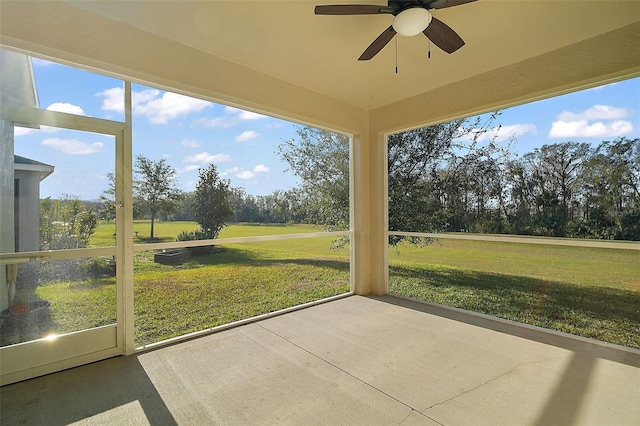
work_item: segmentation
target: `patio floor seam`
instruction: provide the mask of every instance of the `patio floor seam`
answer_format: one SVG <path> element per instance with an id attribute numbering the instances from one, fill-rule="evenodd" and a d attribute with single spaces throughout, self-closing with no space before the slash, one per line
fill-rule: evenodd
<path id="1" fill-rule="evenodd" d="M 553 358 L 548 358 L 519 363 L 509 370 L 478 385 L 470 389 L 461 392 L 441 402 L 436 403 L 424 409 L 421 413 L 423 414 L 434 407 L 441 406 L 462 396 L 475 391 L 489 384 L 507 376 L 511 374 L 515 371 L 523 366 L 543 362 L 552 359 L 557 359 L 560 357 L 551 357 Z"/>
<path id="2" fill-rule="evenodd" d="M 402 424 L 414 411 L 420 415 L 436 423 L 444 426 L 443 424 L 425 414 L 425 413 L 413 407 L 401 400 L 391 395 L 383 390 L 360 378 L 328 360 L 301 346 L 291 340 L 264 326 L 264 324 L 258 322 L 256 325 L 269 332 L 288 343 L 334 368 L 365 385 L 410 409 L 409 414 L 398 424 Z"/>

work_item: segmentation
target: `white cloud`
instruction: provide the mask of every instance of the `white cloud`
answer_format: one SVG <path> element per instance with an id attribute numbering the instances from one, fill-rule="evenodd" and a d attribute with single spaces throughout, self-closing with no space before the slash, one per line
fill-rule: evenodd
<path id="1" fill-rule="evenodd" d="M 203 125 L 207 127 L 220 128 L 226 128 L 234 126 L 242 121 L 263 119 L 261 118 L 268 118 L 263 115 L 227 106 L 225 108 L 222 116 L 209 119 L 202 120 Z"/>
<path id="2" fill-rule="evenodd" d="M 552 124 L 548 138 L 594 137 L 612 137 L 621 136 L 632 132 L 633 128 L 633 124 L 629 121 L 621 119 L 628 117 L 631 113 L 625 108 L 621 108 L 605 105 L 596 105 L 579 113 L 564 111 L 560 113 Z"/>
<path id="3" fill-rule="evenodd" d="M 38 130 L 36 129 L 22 127 L 14 126 L 14 137 L 28 135 Z"/>
<path id="4" fill-rule="evenodd" d="M 595 105 L 580 113 L 575 113 L 568 111 L 564 111 L 559 114 L 557 118 L 558 121 L 569 121 L 592 120 L 602 120 L 621 119 L 627 117 L 629 113 L 627 109 L 604 105 Z"/>
<path id="5" fill-rule="evenodd" d="M 218 117 L 210 119 L 202 119 L 201 122 L 205 127 L 218 128 L 224 128 L 231 127 L 238 123 L 235 121 L 233 122 L 227 118 L 223 116 L 224 117 Z"/>
<path id="6" fill-rule="evenodd" d="M 211 102 L 206 101 L 170 92 L 162 92 L 156 89 L 146 89 L 138 92 L 132 91 L 132 114 L 147 117 L 151 123 L 160 124 L 167 124 L 169 120 L 188 115 L 194 112 L 198 112 L 212 105 Z M 104 97 L 102 108 L 103 110 L 120 112 L 121 114 L 124 110 L 124 88 L 116 87 L 97 93 L 96 96 Z"/>
<path id="7" fill-rule="evenodd" d="M 266 124 L 266 128 L 271 129 L 277 129 L 283 127 L 283 126 L 282 122 L 276 121 L 272 121 Z"/>
<path id="8" fill-rule="evenodd" d="M 72 104 L 59 102 L 60 103 L 54 103 L 47 107 L 47 110 L 60 112 L 78 115 L 86 116 L 86 114 L 81 107 Z"/>
<path id="9" fill-rule="evenodd" d="M 226 154 L 209 154 L 207 151 L 190 156 L 184 157 L 183 162 L 188 163 L 195 163 L 199 164 L 212 163 L 219 163 L 228 162 L 232 160 L 230 156 Z"/>
<path id="10" fill-rule="evenodd" d="M 120 113 L 124 113 L 124 89 L 120 87 L 115 87 L 113 88 L 107 89 L 96 94 L 96 96 L 105 98 L 102 103 L 101 109 L 108 111 L 114 111 Z"/>
<path id="11" fill-rule="evenodd" d="M 100 142 L 90 143 L 85 142 L 74 139 L 47 138 L 40 143 L 51 147 L 66 154 L 77 155 L 84 155 L 91 154 L 102 151 L 104 144 Z"/>
<path id="12" fill-rule="evenodd" d="M 633 126 L 631 122 L 624 120 L 618 120 L 610 122 L 597 122 L 590 124 L 587 120 L 571 121 L 563 121 L 559 120 L 552 123 L 551 129 L 549 133 L 550 138 L 590 137 L 612 137 L 621 136 L 629 133 L 633 130 Z"/>
<path id="13" fill-rule="evenodd" d="M 165 124 L 170 120 L 181 116 L 185 116 L 193 112 L 197 112 L 211 105 L 210 102 L 201 100 L 170 92 L 166 92 L 159 98 L 151 99 L 145 102 L 133 105 L 133 110 L 134 114 L 138 114 L 146 116 L 150 122 L 157 124 Z"/>
<path id="14" fill-rule="evenodd" d="M 269 171 L 269 168 L 262 164 L 259 164 L 251 170 L 242 169 L 237 167 L 232 168 L 227 170 L 223 175 L 233 174 L 240 179 L 244 179 L 245 180 L 250 179 L 254 177 L 260 173 L 265 173 Z"/>
<path id="15" fill-rule="evenodd" d="M 157 99 L 161 92 L 160 90 L 156 89 L 145 89 L 139 92 L 137 92 L 132 90 L 132 109 L 139 105 L 147 103 Z M 121 88 L 122 96 L 124 96 L 124 89 Z M 122 105 L 124 106 L 124 102 Z"/>
<path id="16" fill-rule="evenodd" d="M 245 142 L 256 138 L 260 136 L 260 133 L 257 132 L 252 130 L 248 130 L 241 133 L 240 135 L 236 136 L 235 141 L 238 142 Z"/>
<path id="17" fill-rule="evenodd" d="M 200 144 L 200 143 L 195 140 L 183 140 L 182 142 L 181 140 L 181 145 L 186 147 L 195 148 L 202 146 Z"/>
<path id="18" fill-rule="evenodd" d="M 505 125 L 492 128 L 482 134 L 478 138 L 478 142 L 495 139 L 498 142 L 521 136 L 528 133 L 537 134 L 537 127 L 533 124 L 513 124 L 511 125 Z"/>
<path id="19" fill-rule="evenodd" d="M 243 171 L 236 173 L 235 172 L 235 176 L 241 179 L 250 179 L 254 177 L 255 175 L 256 174 L 248 170 L 243 170 Z"/>
<path id="20" fill-rule="evenodd" d="M 184 173 L 196 170 L 197 170 L 202 166 L 199 164 L 193 164 L 187 166 L 183 169 L 181 169 L 179 173 Z"/>
<path id="21" fill-rule="evenodd" d="M 241 120 L 256 120 L 264 118 L 266 118 L 266 116 L 256 113 L 239 109 L 238 108 L 230 107 L 225 107 L 225 111 L 229 113 L 237 115 L 237 117 Z"/>

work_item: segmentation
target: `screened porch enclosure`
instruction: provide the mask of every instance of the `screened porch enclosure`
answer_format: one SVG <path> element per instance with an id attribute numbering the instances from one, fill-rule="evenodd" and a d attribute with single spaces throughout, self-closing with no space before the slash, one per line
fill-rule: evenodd
<path id="1" fill-rule="evenodd" d="M 0 3 L 0 46 L 12 53 L 78 67 L 122 82 L 123 112 L 113 120 L 47 110 L 31 99 L 5 98 L 5 76 L 0 114 L 2 129 L 0 293 L 3 311 L 15 299 L 16 268 L 43 267 L 52 274 L 81 259 L 110 258 L 117 265 L 103 290 L 112 292 L 101 322 L 84 323 L 51 339 L 36 338 L 17 327 L 0 349 L 3 415 L 15 421 L 42 421 L 54 413 L 60 423 L 88 420 L 111 422 L 126 419 L 173 424 L 203 421 L 226 423 L 330 422 L 375 423 L 513 423 L 633 423 L 638 417 L 640 354 L 637 350 L 388 295 L 400 269 L 388 249 L 389 236 L 412 235 L 412 229 L 389 229 L 387 136 L 391 134 L 640 76 L 640 10 L 634 2 L 610 1 L 604 10 L 599 2 L 505 2 L 482 0 L 433 12 L 462 34 L 467 45 L 451 56 L 437 50 L 425 64 L 423 39 L 398 40 L 399 72 L 394 74 L 394 51 L 391 44 L 370 62 L 357 61 L 357 55 L 388 23 L 385 16 L 363 19 L 314 16 L 314 2 L 142 2 L 4 1 Z M 212 320 L 154 340 L 173 339 L 156 346 L 136 336 L 136 314 L 154 307 L 136 301 L 134 260 L 147 250 L 195 247 L 201 242 L 134 244 L 133 189 L 132 85 L 138 84 L 343 134 L 349 138 L 349 227 L 334 233 L 308 233 L 299 238 L 345 237 L 350 243 L 343 257 L 328 265 L 340 286 L 296 311 L 271 309 L 222 328 Z M 47 126 L 101 135 L 106 160 L 115 175 L 115 228 L 113 243 L 105 247 L 50 250 L 19 243 L 26 235 L 16 227 L 15 185 L 13 123 L 26 129 Z M 65 397 L 68 387 L 97 388 L 92 376 L 103 380 L 108 397 L 88 391 L 82 403 L 75 406 Z M 65 169 L 45 158 L 33 158 L 32 168 L 48 185 L 50 168 Z M 260 246 L 261 240 L 227 239 L 204 241 L 208 244 L 240 244 Z M 117 371 L 132 374 L 131 388 L 111 381 Z M 625 252 L 639 253 L 639 243 L 633 241 Z M 39 405 L 30 409 L 32 395 L 41 395 Z M 301 255 L 289 263 L 316 261 Z M 241 401 L 248 395 L 255 397 L 259 404 Z M 54 410 L 63 403 L 69 410 Z"/>

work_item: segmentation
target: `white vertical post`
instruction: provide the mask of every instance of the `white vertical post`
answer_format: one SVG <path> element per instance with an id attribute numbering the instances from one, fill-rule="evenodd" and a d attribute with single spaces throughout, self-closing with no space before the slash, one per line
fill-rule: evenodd
<path id="1" fill-rule="evenodd" d="M 368 294 L 381 295 L 387 293 L 387 219 L 386 164 L 386 137 L 370 126 L 364 132 L 353 136 L 352 147 L 352 164 L 353 186 L 352 201 L 353 243 L 352 262 L 354 284 L 353 293 L 364 295 Z"/>
<path id="2" fill-rule="evenodd" d="M 368 181 L 370 194 L 369 205 L 371 234 L 370 241 L 370 264 L 371 275 L 370 294 L 381 295 L 388 293 L 388 207 L 387 184 L 387 150 L 386 135 L 378 132 L 376 128 L 370 127 L 370 147 L 368 159 L 370 172 Z"/>
<path id="3" fill-rule="evenodd" d="M 119 330 L 118 337 L 118 344 L 127 355 L 133 354 L 135 350 L 134 327 L 133 249 L 133 206 L 132 183 L 133 179 L 132 164 L 132 125 L 131 102 L 131 85 L 130 81 L 125 81 L 124 93 L 125 113 L 125 121 L 126 127 L 116 142 L 116 232 L 118 299 L 118 326 Z"/>
<path id="4" fill-rule="evenodd" d="M 351 200 L 351 217 L 353 229 L 351 265 L 353 282 L 352 289 L 354 293 L 362 295 L 369 294 L 371 281 L 370 266 L 370 225 L 368 204 L 370 199 L 368 180 L 369 176 L 369 143 L 368 134 L 362 133 L 353 136 L 352 143 L 351 173 L 353 177 Z"/>

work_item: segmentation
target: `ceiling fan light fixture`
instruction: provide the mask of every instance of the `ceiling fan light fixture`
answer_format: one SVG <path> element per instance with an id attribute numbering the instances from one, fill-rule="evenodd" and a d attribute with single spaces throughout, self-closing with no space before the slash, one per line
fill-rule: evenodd
<path id="1" fill-rule="evenodd" d="M 394 30 L 399 34 L 405 36 L 414 36 L 424 31 L 428 26 L 431 23 L 432 17 L 431 13 L 427 9 L 420 7 L 413 7 L 402 11 L 397 15 L 395 17 L 392 24 Z"/>

